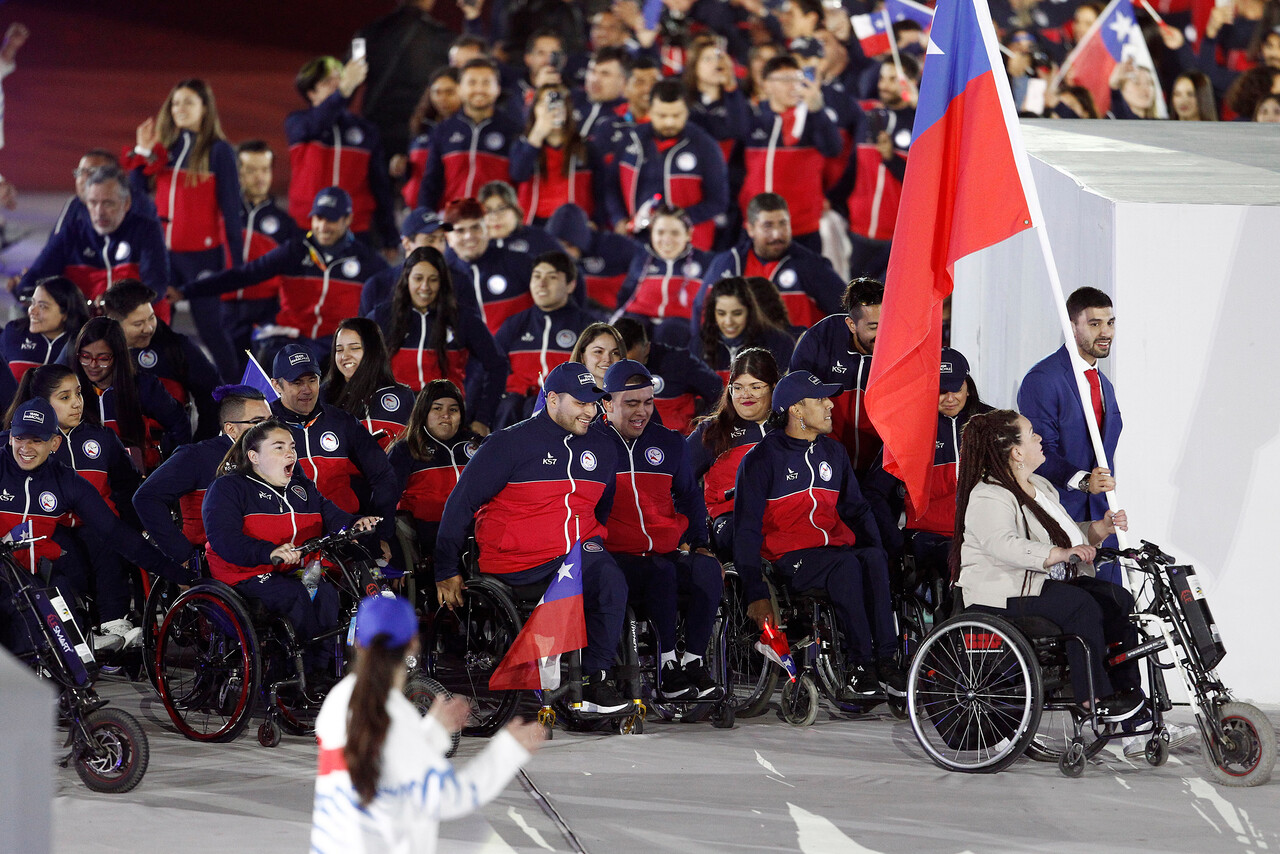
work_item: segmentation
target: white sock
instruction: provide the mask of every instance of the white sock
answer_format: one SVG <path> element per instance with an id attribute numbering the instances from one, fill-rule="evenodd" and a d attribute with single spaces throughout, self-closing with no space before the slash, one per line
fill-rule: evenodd
<path id="1" fill-rule="evenodd" d="M 688 665 L 692 663 L 700 663 L 702 660 L 702 656 L 693 654 L 689 652 L 685 652 L 682 661 L 682 665 Z"/>
<path id="2" fill-rule="evenodd" d="M 661 653 L 660 658 L 660 665 L 665 667 L 668 663 L 675 667 L 676 661 L 676 655 L 674 650 Z"/>

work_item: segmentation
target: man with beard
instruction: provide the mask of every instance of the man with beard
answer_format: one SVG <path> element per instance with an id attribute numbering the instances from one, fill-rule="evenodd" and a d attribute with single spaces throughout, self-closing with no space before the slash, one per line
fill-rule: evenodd
<path id="1" fill-rule="evenodd" d="M 499 68 L 490 58 L 469 60 L 460 72 L 459 87 L 463 107 L 459 112 L 440 122 L 432 132 L 429 157 L 419 193 L 418 206 L 437 211 L 453 200 L 475 196 L 480 187 L 493 180 L 510 181 L 509 160 L 512 145 L 521 137 L 521 128 L 508 116 L 495 110 L 501 91 Z"/>

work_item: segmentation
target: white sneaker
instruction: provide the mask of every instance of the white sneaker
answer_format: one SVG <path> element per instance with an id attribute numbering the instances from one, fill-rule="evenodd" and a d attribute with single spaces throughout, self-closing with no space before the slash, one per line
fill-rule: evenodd
<path id="1" fill-rule="evenodd" d="M 1168 748 L 1171 750 L 1185 744 L 1199 735 L 1198 729 L 1193 726 L 1168 723 L 1165 726 L 1169 736 Z M 1134 758 L 1143 756 L 1150 736 L 1145 734 L 1137 736 L 1128 736 L 1123 739 L 1123 753 L 1125 757 Z"/>
<path id="2" fill-rule="evenodd" d="M 141 627 L 134 627 L 127 618 L 121 618 L 103 623 L 100 627 L 98 636 L 109 644 L 112 636 L 120 639 L 120 644 L 116 649 L 126 649 L 137 645 L 141 637 L 143 631 Z"/>

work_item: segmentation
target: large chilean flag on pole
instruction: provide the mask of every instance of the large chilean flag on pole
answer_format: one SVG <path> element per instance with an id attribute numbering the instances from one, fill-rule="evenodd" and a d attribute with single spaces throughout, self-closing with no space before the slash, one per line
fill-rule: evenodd
<path id="1" fill-rule="evenodd" d="M 903 481 L 918 513 L 925 513 L 936 442 L 943 299 L 952 293 L 955 261 L 1033 226 L 1040 217 L 1009 89 L 986 0 L 938 0 L 924 65 L 911 154 L 908 160 L 888 269 L 880 325 L 865 399 L 868 414 L 885 443 L 885 469 Z"/>

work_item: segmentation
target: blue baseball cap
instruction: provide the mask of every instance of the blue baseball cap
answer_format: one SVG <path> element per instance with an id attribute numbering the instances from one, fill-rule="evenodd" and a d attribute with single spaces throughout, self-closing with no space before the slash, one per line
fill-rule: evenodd
<path id="1" fill-rule="evenodd" d="M 784 412 L 791 406 L 803 400 L 812 398 L 816 399 L 836 397 L 843 392 L 842 386 L 835 384 L 824 384 L 809 371 L 799 370 L 788 374 L 779 381 L 773 391 L 773 411 Z"/>
<path id="2" fill-rule="evenodd" d="M 652 375 L 645 365 L 639 361 L 624 359 L 613 364 L 606 371 L 604 382 L 604 390 L 610 394 L 614 393 L 639 389 L 652 386 Z M 628 385 L 628 380 L 638 375 L 647 379 L 644 383 Z"/>
<path id="3" fill-rule="evenodd" d="M 430 234 L 440 230 L 451 231 L 453 226 L 445 222 L 437 212 L 427 207 L 417 207 L 406 215 L 401 225 L 401 236 L 406 239 L 410 239 L 419 234 Z"/>
<path id="4" fill-rule="evenodd" d="M 312 353 L 304 344 L 288 344 L 278 352 L 274 359 L 272 369 L 272 378 L 295 382 L 304 375 L 309 374 L 321 375 L 321 370 Z"/>
<path id="5" fill-rule="evenodd" d="M 338 221 L 352 213 L 352 201 L 348 193 L 340 187 L 332 186 L 321 190 L 316 195 L 309 216 L 318 216 L 323 219 L 331 221 Z"/>
<path id="6" fill-rule="evenodd" d="M 405 646 L 418 634 L 418 619 L 410 602 L 406 599 L 394 596 L 375 595 L 367 597 L 361 601 L 356 614 L 355 639 L 356 647 L 370 647 L 378 637 L 385 637 L 387 646 L 395 648 Z"/>
<path id="7" fill-rule="evenodd" d="M 43 441 L 47 441 L 58 432 L 58 418 L 50 403 L 42 397 L 35 397 L 23 404 L 14 414 L 10 429 L 10 436 L 17 438 L 33 438 Z"/>
<path id="8" fill-rule="evenodd" d="M 563 363 L 550 371 L 544 380 L 543 388 L 546 393 L 568 393 L 580 402 L 597 402 L 603 399 L 609 399 L 610 395 L 595 384 L 595 378 L 583 364 L 571 361 Z"/>
<path id="9" fill-rule="evenodd" d="M 952 393 L 957 392 L 962 388 L 969 373 L 969 365 L 966 358 L 958 351 L 949 347 L 944 347 L 941 352 L 940 371 L 940 393 Z"/>

